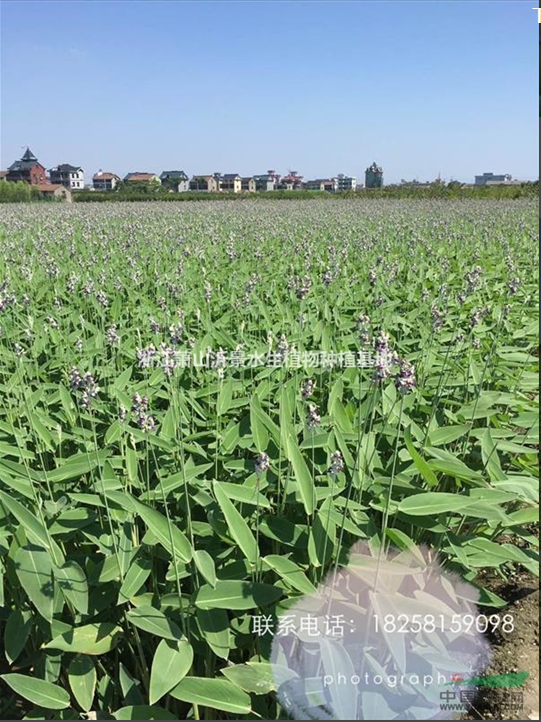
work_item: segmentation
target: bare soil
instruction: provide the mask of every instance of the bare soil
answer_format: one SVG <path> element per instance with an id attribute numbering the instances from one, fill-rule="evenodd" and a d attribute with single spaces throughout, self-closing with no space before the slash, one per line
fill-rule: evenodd
<path id="1" fill-rule="evenodd" d="M 525 685 L 519 689 L 491 689 L 477 700 L 470 714 L 466 715 L 462 719 L 491 720 L 539 720 L 539 580 L 530 574 L 518 571 L 505 582 L 492 579 L 487 581 L 487 587 L 511 603 L 503 612 L 514 616 L 515 628 L 512 633 L 497 632 L 491 639 L 494 652 L 493 664 L 485 671 L 484 675 L 498 675 L 528 671 L 530 675 Z M 512 692 L 522 693 L 522 709 L 510 705 Z"/>

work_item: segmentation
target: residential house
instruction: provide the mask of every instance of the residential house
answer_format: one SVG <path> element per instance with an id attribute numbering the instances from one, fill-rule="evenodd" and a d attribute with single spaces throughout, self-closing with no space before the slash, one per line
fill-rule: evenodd
<path id="1" fill-rule="evenodd" d="M 149 184 L 154 183 L 159 184 L 160 180 L 156 174 L 148 172 L 140 172 L 138 171 L 129 173 L 123 178 L 124 182 L 129 183 L 134 183 Z"/>
<path id="2" fill-rule="evenodd" d="M 7 180 L 8 171 L 0 171 L 0 181 L 3 180 Z"/>
<path id="3" fill-rule="evenodd" d="M 193 176 L 190 181 L 189 186 L 189 191 L 206 192 L 218 192 L 220 185 L 220 178 L 218 174 L 212 175 L 201 175 Z"/>
<path id="4" fill-rule="evenodd" d="M 100 169 L 98 172 L 93 175 L 92 182 L 92 186 L 94 190 L 107 191 L 112 191 L 120 181 L 120 177 L 115 174 L 110 172 L 105 172 Z"/>
<path id="5" fill-rule="evenodd" d="M 337 184 L 336 190 L 339 192 L 348 191 L 355 191 L 357 187 L 357 179 L 354 177 L 347 176 L 344 174 L 338 174 L 335 180 Z"/>
<path id="6" fill-rule="evenodd" d="M 276 189 L 278 184 L 280 180 L 280 175 L 276 174 L 274 170 L 268 170 L 266 174 L 263 174 L 254 176 L 257 191 L 260 192 L 272 191 Z"/>
<path id="7" fill-rule="evenodd" d="M 61 184 L 44 183 L 35 185 L 36 190 L 44 197 L 60 200 L 68 202 L 72 202 L 72 194 L 70 189 Z"/>
<path id="8" fill-rule="evenodd" d="M 19 181 L 23 181 L 33 185 L 42 184 L 48 182 L 46 168 L 40 164 L 35 155 L 27 148 L 20 160 L 16 161 L 8 168 L 6 180 L 15 182 Z"/>
<path id="9" fill-rule="evenodd" d="M 313 190 L 329 192 L 336 192 L 338 186 L 336 177 L 329 179 L 318 179 L 307 181 L 304 185 L 305 190 Z"/>
<path id="10" fill-rule="evenodd" d="M 475 186 L 484 185 L 488 185 L 507 184 L 512 180 L 512 176 L 509 174 L 495 174 L 491 172 L 486 172 L 481 175 L 475 175 Z"/>
<path id="11" fill-rule="evenodd" d="M 84 190 L 84 170 L 80 167 L 65 163 L 49 170 L 50 183 L 55 184 L 59 184 L 71 190 Z"/>
<path id="12" fill-rule="evenodd" d="M 374 162 L 367 168 L 365 172 L 365 182 L 366 188 L 381 188 L 383 185 L 383 169 Z"/>
<path id="13" fill-rule="evenodd" d="M 225 174 L 220 176 L 220 191 L 225 192 L 240 193 L 242 189 L 242 181 L 241 176 L 235 173 L 230 174 Z"/>
<path id="14" fill-rule="evenodd" d="M 287 175 L 281 178 L 279 185 L 279 189 L 286 190 L 299 190 L 303 188 L 303 176 L 298 175 L 297 171 L 289 171 Z"/>
<path id="15" fill-rule="evenodd" d="M 241 188 L 242 192 L 256 192 L 257 189 L 255 177 L 252 176 L 248 177 L 241 177 Z"/>
<path id="16" fill-rule="evenodd" d="M 169 171 L 164 171 L 161 173 L 159 178 L 162 185 L 163 186 L 175 192 L 187 192 L 189 189 L 189 179 L 187 174 L 181 170 L 173 170 Z"/>

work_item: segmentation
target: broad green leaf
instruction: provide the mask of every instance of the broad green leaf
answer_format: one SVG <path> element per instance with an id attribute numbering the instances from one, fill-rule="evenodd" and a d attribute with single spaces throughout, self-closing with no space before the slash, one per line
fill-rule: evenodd
<path id="1" fill-rule="evenodd" d="M 273 665 L 268 662 L 249 662 L 247 663 L 226 667 L 220 671 L 229 680 L 246 692 L 261 695 L 269 694 L 277 689 L 273 671 Z"/>
<path id="2" fill-rule="evenodd" d="M 30 541 L 35 544 L 46 549 L 50 548 L 49 538 L 45 528 L 35 515 L 19 502 L 7 494 L 0 491 L 0 500 L 4 505 L 16 518 L 20 522 Z"/>
<path id="3" fill-rule="evenodd" d="M 74 561 L 67 561 L 61 567 L 55 566 L 53 570 L 54 577 L 66 600 L 71 603 L 76 610 L 82 614 L 88 614 L 88 585 L 86 576 L 82 568 Z"/>
<path id="4" fill-rule="evenodd" d="M 149 700 L 151 705 L 159 700 L 181 681 L 190 670 L 194 656 L 192 648 L 186 640 L 178 640 L 174 641 L 163 639 L 157 647 L 152 663 L 150 679 Z"/>
<path id="5" fill-rule="evenodd" d="M 62 633 L 45 645 L 45 649 L 55 649 L 67 652 L 94 655 L 100 655 L 108 653 L 115 647 L 123 633 L 122 628 L 111 622 L 104 622 L 85 625 L 71 629 Z"/>
<path id="6" fill-rule="evenodd" d="M 138 502 L 137 507 L 138 513 L 163 547 L 173 556 L 173 554 L 184 563 L 190 563 L 192 556 L 192 549 L 189 541 L 182 531 L 173 523 L 169 524 L 166 517 L 156 510 Z"/>
<path id="7" fill-rule="evenodd" d="M 262 418 L 262 411 L 258 397 L 254 395 L 252 398 L 250 406 L 250 419 L 252 435 L 256 449 L 259 453 L 265 452 L 268 446 L 269 440 L 269 435 Z"/>
<path id="8" fill-rule="evenodd" d="M 137 627 L 155 636 L 174 641 L 182 639 L 181 629 L 161 611 L 149 605 L 145 605 L 130 610 L 127 614 L 127 619 Z"/>
<path id="9" fill-rule="evenodd" d="M 144 705 L 133 705 L 123 707 L 117 710 L 112 716 L 117 720 L 176 720 L 179 718 L 169 711 L 161 707 Z"/>
<path id="10" fill-rule="evenodd" d="M 222 659 L 228 659 L 232 645 L 229 618 L 226 610 L 217 608 L 203 609 L 198 608 L 196 611 L 197 622 L 203 637 L 216 656 Z"/>
<path id="11" fill-rule="evenodd" d="M 91 711 L 95 692 L 97 678 L 97 674 L 94 662 L 90 656 L 78 654 L 71 661 L 67 670 L 67 674 L 70 687 L 74 697 L 81 708 L 86 712 Z"/>
<path id="12" fill-rule="evenodd" d="M 316 497 L 312 477 L 296 441 L 291 434 L 287 438 L 287 456 L 292 465 L 295 477 L 297 481 L 300 494 L 306 514 L 311 515 L 315 509 Z"/>
<path id="13" fill-rule="evenodd" d="M 410 537 L 401 530 L 394 528 L 387 528 L 385 532 L 389 539 L 397 545 L 401 549 L 406 549 L 412 552 L 412 553 L 419 562 L 424 565 L 426 561 L 418 547 Z"/>
<path id="14" fill-rule="evenodd" d="M 441 513 L 458 511 L 465 513 L 468 506 L 478 503 L 477 499 L 471 499 L 467 496 L 456 494 L 441 492 L 427 492 L 412 495 L 401 501 L 398 508 L 402 512 L 414 516 L 425 515 L 430 516 Z"/>
<path id="15" fill-rule="evenodd" d="M 247 610 L 270 605 L 282 595 L 282 590 L 267 584 L 233 580 L 218 581 L 215 588 L 205 584 L 198 592 L 195 603 L 199 609 L 211 609 L 215 608 L 237 610 Z"/>
<path id="16" fill-rule="evenodd" d="M 500 462 L 496 444 L 493 439 L 491 433 L 490 428 L 487 428 L 483 435 L 481 443 L 482 458 L 486 469 L 490 477 L 493 481 L 502 481 L 506 479 L 506 475 L 503 473 Z"/>
<path id="17" fill-rule="evenodd" d="M 94 470 L 99 464 L 101 460 L 94 455 L 81 454 L 77 454 L 65 460 L 63 464 L 55 469 L 47 472 L 47 477 L 50 482 L 63 482 L 72 479 L 77 479 L 86 474 Z"/>
<path id="18" fill-rule="evenodd" d="M 414 447 L 410 427 L 407 427 L 404 432 L 404 437 L 406 445 L 416 467 L 429 487 L 434 487 L 438 485 L 438 479 L 428 464 L 416 450 Z"/>
<path id="19" fill-rule="evenodd" d="M 53 568 L 48 552 L 38 547 L 29 546 L 18 548 L 14 558 L 16 573 L 22 588 L 43 618 L 51 623 L 53 616 L 54 591 L 53 578 Z"/>
<path id="20" fill-rule="evenodd" d="M 470 429 L 470 425 L 462 424 L 464 425 L 451 425 L 436 429 L 430 432 L 429 437 L 429 446 L 434 447 L 449 443 L 458 439 L 467 434 Z"/>
<path id="21" fill-rule="evenodd" d="M 215 588 L 216 585 L 216 573 L 214 560 L 208 552 L 203 550 L 198 550 L 194 552 L 194 562 L 199 572 L 208 584 Z"/>
<path id="22" fill-rule="evenodd" d="M 38 678 L 16 673 L 9 673 L 0 676 L 15 693 L 34 704 L 47 710 L 59 710 L 67 708 L 70 704 L 70 698 L 68 693 L 61 687 L 57 685 Z"/>
<path id="23" fill-rule="evenodd" d="M 252 533 L 245 520 L 230 500 L 227 495 L 220 487 L 220 482 L 214 482 L 213 489 L 219 505 L 224 515 L 231 535 L 236 542 L 243 553 L 250 563 L 255 565 L 258 555 L 258 551 L 255 538 Z"/>
<path id="24" fill-rule="evenodd" d="M 175 698 L 185 702 L 227 712 L 232 714 L 245 715 L 251 712 L 251 704 L 249 695 L 228 680 L 220 679 L 211 679 L 200 677 L 186 677 L 169 693 Z"/>
<path id="25" fill-rule="evenodd" d="M 10 665 L 18 658 L 25 646 L 33 623 L 33 617 L 31 612 L 15 609 L 9 615 L 6 622 L 4 632 L 4 653 Z"/>
<path id="26" fill-rule="evenodd" d="M 317 590 L 300 567 L 296 563 L 284 556 L 278 555 L 269 555 L 263 558 L 263 563 L 278 574 L 289 586 L 305 594 L 316 594 Z"/>
<path id="27" fill-rule="evenodd" d="M 137 557 L 132 563 L 125 576 L 119 592 L 118 605 L 128 601 L 139 592 L 151 572 L 152 566 L 150 560 L 142 557 Z"/>
<path id="28" fill-rule="evenodd" d="M 226 381 L 221 383 L 217 401 L 217 412 L 218 416 L 224 415 L 229 409 L 232 401 L 233 393 L 233 379 L 229 379 Z"/>
<path id="29" fill-rule="evenodd" d="M 309 537 L 308 550 L 309 558 L 313 567 L 320 567 L 326 565 L 332 558 L 335 550 L 336 540 L 336 526 L 332 514 L 332 499 L 328 498 L 317 512 L 314 519 Z"/>
<path id="30" fill-rule="evenodd" d="M 258 492 L 256 488 L 243 485 L 225 482 L 220 482 L 221 489 L 226 493 L 229 498 L 251 506 L 258 506 L 262 508 L 271 509 L 271 504 L 267 498 L 262 493 Z"/>

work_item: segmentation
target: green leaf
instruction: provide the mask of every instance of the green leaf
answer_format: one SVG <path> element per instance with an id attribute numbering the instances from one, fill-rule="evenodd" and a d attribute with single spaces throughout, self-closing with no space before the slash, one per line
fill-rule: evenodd
<path id="1" fill-rule="evenodd" d="M 116 645 L 123 633 L 122 628 L 111 622 L 104 622 L 100 623 L 89 624 L 79 627 L 70 629 L 58 635 L 51 641 L 45 645 L 45 649 L 57 649 L 61 651 L 93 655 L 98 655 L 105 654 L 111 651 Z"/>
<path id="2" fill-rule="evenodd" d="M 428 464 L 415 449 L 413 443 L 411 435 L 411 428 L 407 427 L 404 432 L 404 437 L 406 445 L 416 467 L 430 488 L 438 485 L 438 479 Z"/>
<path id="3" fill-rule="evenodd" d="M 270 605 L 282 595 L 282 590 L 267 584 L 233 580 L 217 581 L 216 588 L 206 585 L 200 588 L 195 601 L 196 606 L 201 609 L 211 609 L 215 608 L 237 610 L 246 610 Z"/>
<path id="4" fill-rule="evenodd" d="M 450 512 L 461 511 L 465 513 L 465 509 L 469 506 L 478 503 L 478 499 L 471 499 L 467 496 L 456 494 L 441 492 L 427 492 L 412 495 L 401 501 L 398 507 L 399 511 L 414 516 L 426 515 L 430 516 L 441 513 Z"/>
<path id="5" fill-rule="evenodd" d="M 173 641 L 163 639 L 157 648 L 152 662 L 149 693 L 149 701 L 151 705 L 159 700 L 181 681 L 190 670 L 194 656 L 192 646 L 185 640 L 177 640 Z"/>
<path id="6" fill-rule="evenodd" d="M 263 412 L 261 408 L 260 402 L 258 397 L 254 395 L 251 400 L 250 407 L 250 420 L 251 430 L 256 450 L 260 453 L 265 452 L 268 446 L 269 440 L 269 435 L 262 418 Z"/>
<path id="7" fill-rule="evenodd" d="M 55 566 L 53 570 L 54 577 L 66 600 L 71 603 L 76 610 L 82 614 L 88 614 L 88 585 L 85 573 L 81 567 L 74 561 L 67 561 L 61 567 Z"/>
<path id="8" fill-rule="evenodd" d="M 255 565 L 258 555 L 258 550 L 256 540 L 246 522 L 242 516 L 230 500 L 227 495 L 220 487 L 220 482 L 214 482 L 213 487 L 216 498 L 221 509 L 224 515 L 231 535 L 245 556 L 251 564 Z"/>
<path id="9" fill-rule="evenodd" d="M 126 574 L 119 592 L 118 605 L 128 601 L 139 592 L 151 572 L 152 564 L 147 558 L 138 557 L 133 561 Z"/>
<path id="10" fill-rule="evenodd" d="M 129 481 L 133 483 L 136 483 L 138 479 L 138 457 L 136 451 L 133 449 L 128 447 L 125 454 L 126 466 L 127 473 Z"/>
<path id="11" fill-rule="evenodd" d="M 249 662 L 247 663 L 227 667 L 221 670 L 222 674 L 230 681 L 248 693 L 260 695 L 269 694 L 276 690 L 276 685 L 273 670 L 273 666 L 268 662 Z"/>
<path id="12" fill-rule="evenodd" d="M 300 494 L 306 514 L 311 515 L 315 511 L 316 497 L 312 477 L 296 441 L 292 435 L 288 435 L 286 445 L 286 450 L 287 456 L 292 465 L 295 477 L 297 481 Z"/>
<path id="13" fill-rule="evenodd" d="M 33 623 L 33 617 L 31 612 L 17 609 L 12 611 L 7 619 L 4 632 L 4 652 L 7 660 L 10 665 L 18 658 L 25 646 Z"/>
<path id="14" fill-rule="evenodd" d="M 41 421 L 37 414 L 32 411 L 28 411 L 27 415 L 30 423 L 30 426 L 41 440 L 46 448 L 50 451 L 54 451 L 55 447 L 53 437 L 49 431 Z"/>
<path id="15" fill-rule="evenodd" d="M 162 545 L 172 556 L 174 555 L 185 563 L 190 563 L 192 556 L 192 549 L 189 541 L 182 531 L 174 524 L 169 524 L 166 518 L 156 510 L 141 503 L 137 503 L 137 507 L 138 513 L 145 522 L 148 527 Z"/>
<path id="16" fill-rule="evenodd" d="M 73 694 L 77 702 L 86 713 L 91 710 L 95 692 L 97 676 L 94 662 L 90 656 L 78 654 L 72 659 L 67 670 L 68 681 Z"/>
<path id="17" fill-rule="evenodd" d="M 233 714 L 243 715 L 251 713 L 251 705 L 249 695 L 227 680 L 219 679 L 211 679 L 199 677 L 186 677 L 169 693 L 175 698 L 188 703 L 203 706 Z"/>
<path id="18" fill-rule="evenodd" d="M 216 656 L 222 659 L 228 659 L 231 646 L 230 622 L 226 609 L 210 608 L 212 609 L 196 609 L 196 614 L 197 622 L 203 637 Z"/>
<path id="19" fill-rule="evenodd" d="M 14 558 L 16 574 L 23 589 L 42 617 L 51 623 L 53 616 L 54 593 L 53 580 L 53 567 L 48 552 L 37 547 L 30 546 L 18 548 Z"/>
<path id="20" fill-rule="evenodd" d="M 30 541 L 35 544 L 46 549 L 50 548 L 49 538 L 45 528 L 35 515 L 19 502 L 7 494 L 0 491 L 0 500 L 4 505 L 16 518 L 20 522 Z"/>
<path id="21" fill-rule="evenodd" d="M 308 546 L 308 553 L 311 564 L 315 567 L 320 567 L 326 565 L 332 558 L 335 549 L 336 541 L 336 527 L 332 515 L 332 499 L 328 498 L 324 503 L 320 510 L 316 513 L 311 530 Z"/>
<path id="22" fill-rule="evenodd" d="M 214 587 L 216 586 L 216 573 L 214 561 L 210 554 L 206 551 L 202 550 L 198 550 L 194 552 L 194 561 L 198 570 L 207 583 Z"/>
<path id="23" fill-rule="evenodd" d="M 113 713 L 113 717 L 118 720 L 177 720 L 178 717 L 166 709 L 157 706 L 139 705 L 134 705 L 130 706 L 125 706 Z"/>
<path id="24" fill-rule="evenodd" d="M 468 433 L 470 429 L 470 425 L 462 424 L 464 425 L 451 425 L 436 429 L 429 434 L 429 445 L 433 447 L 439 446 L 454 441 Z"/>
<path id="25" fill-rule="evenodd" d="M 267 509 L 271 509 L 271 504 L 267 498 L 254 487 L 238 484 L 220 481 L 220 487 L 226 494 L 229 498 L 242 503 Z"/>
<path id="26" fill-rule="evenodd" d="M 284 556 L 280 555 L 268 555 L 263 559 L 263 563 L 278 574 L 289 586 L 305 594 L 316 594 L 317 590 L 307 577 L 303 571 L 296 563 Z"/>
<path id="27" fill-rule="evenodd" d="M 162 638 L 173 641 L 180 640 L 182 636 L 181 629 L 161 611 L 149 605 L 144 605 L 130 610 L 127 614 L 127 619 L 135 626 L 149 633 Z"/>
<path id="28" fill-rule="evenodd" d="M 404 550 L 406 549 L 412 552 L 412 553 L 419 562 L 424 565 L 426 561 L 418 547 L 410 537 L 401 530 L 394 528 L 387 528 L 385 531 L 388 538 L 400 548 Z"/>
<path id="29" fill-rule="evenodd" d="M 34 704 L 47 710 L 59 710 L 67 708 L 70 704 L 70 698 L 68 693 L 63 689 L 57 685 L 35 677 L 14 673 L 0 675 L 9 686 L 17 694 Z"/>
<path id="30" fill-rule="evenodd" d="M 493 439 L 491 433 L 490 428 L 486 428 L 481 441 L 481 449 L 483 462 L 490 477 L 493 481 L 501 481 L 506 480 L 507 476 L 503 473 L 500 462 L 496 444 Z"/>
<path id="31" fill-rule="evenodd" d="M 234 380 L 230 379 L 226 381 L 221 383 L 217 401 L 217 412 L 218 416 L 224 415 L 229 409 L 231 405 L 233 394 L 233 381 Z"/>
<path id="32" fill-rule="evenodd" d="M 63 464 L 56 469 L 47 472 L 47 477 L 50 482 L 63 482 L 72 479 L 77 479 L 84 475 L 89 473 L 97 467 L 101 463 L 101 459 L 95 456 L 90 456 L 86 454 L 77 454 L 65 460 Z"/>

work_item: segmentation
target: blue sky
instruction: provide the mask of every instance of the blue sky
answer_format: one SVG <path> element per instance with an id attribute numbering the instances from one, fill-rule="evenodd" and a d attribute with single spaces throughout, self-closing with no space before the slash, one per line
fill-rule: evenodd
<path id="1" fill-rule="evenodd" d="M 538 23 L 532 0 L 448 0 L 327 2 L 246 0 L 211 2 L 65 0 L 5 1 L 1 2 L 1 168 L 9 166 L 27 143 L 47 168 L 64 161 L 83 166 L 89 175 L 101 167 L 122 174 L 135 170 L 159 172 L 165 169 L 184 169 L 188 174 L 220 172 L 258 173 L 273 168 L 282 173 L 293 168 L 309 179 L 343 172 L 361 177 L 373 159 L 384 167 L 386 182 L 417 178 L 422 181 L 438 176 L 472 182 L 474 174 L 486 171 L 507 172 L 520 179 L 538 178 Z"/>

